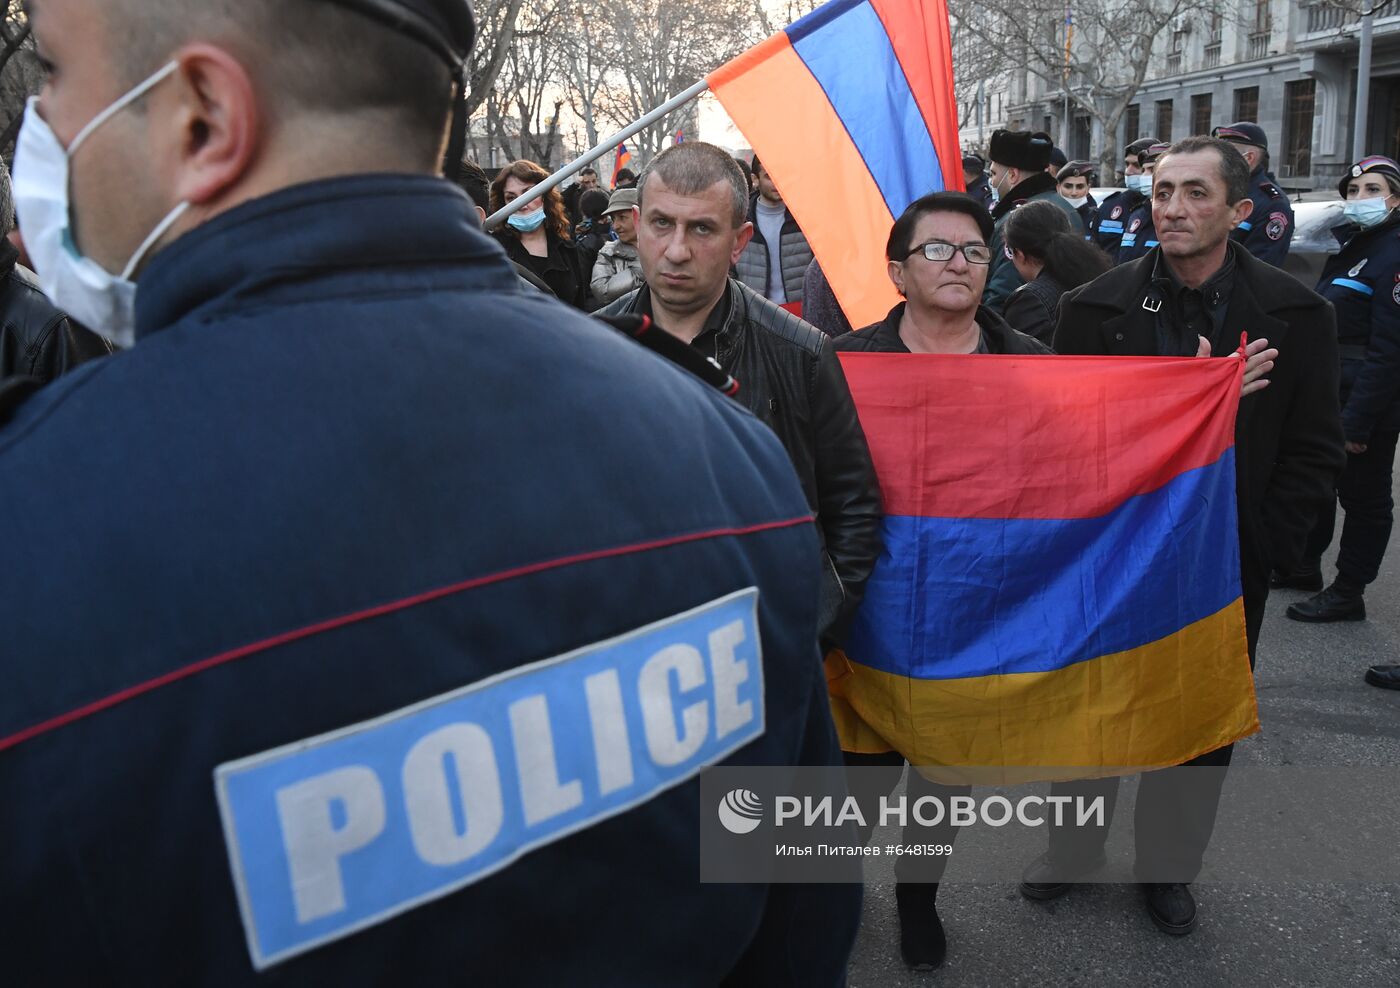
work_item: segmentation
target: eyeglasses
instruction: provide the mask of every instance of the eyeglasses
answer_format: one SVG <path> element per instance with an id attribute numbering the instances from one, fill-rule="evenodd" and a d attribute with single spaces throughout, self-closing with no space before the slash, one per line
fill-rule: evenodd
<path id="1" fill-rule="evenodd" d="M 928 260 L 940 262 L 950 261 L 956 251 L 961 251 L 967 263 L 985 265 L 990 263 L 992 256 L 990 246 L 978 243 L 957 245 L 941 241 L 930 241 L 913 248 L 906 256 L 906 260 L 921 251 Z"/>

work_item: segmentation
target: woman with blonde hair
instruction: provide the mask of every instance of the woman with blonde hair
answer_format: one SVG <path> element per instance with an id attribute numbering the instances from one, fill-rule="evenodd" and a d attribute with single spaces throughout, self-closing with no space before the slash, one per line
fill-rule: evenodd
<path id="1" fill-rule="evenodd" d="M 589 281 L 580 252 L 570 237 L 569 224 L 561 196 L 557 189 L 552 189 L 509 217 L 504 225 L 493 232 L 511 259 L 541 279 L 560 300 L 581 309 L 587 308 Z M 504 167 L 492 182 L 490 189 L 490 212 L 495 212 L 547 178 L 549 174 L 538 164 L 522 158 Z"/>

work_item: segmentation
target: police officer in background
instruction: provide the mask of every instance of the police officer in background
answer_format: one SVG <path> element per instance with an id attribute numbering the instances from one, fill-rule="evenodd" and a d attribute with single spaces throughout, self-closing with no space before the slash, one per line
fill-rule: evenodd
<path id="1" fill-rule="evenodd" d="M 1090 228 L 1099 207 L 1090 190 L 1095 174 L 1095 165 L 1090 161 L 1072 161 L 1060 168 L 1056 176 L 1058 193 L 1078 214 L 1086 230 Z"/>
<path id="2" fill-rule="evenodd" d="M 1311 623 L 1365 619 L 1364 588 L 1376 579 L 1393 525 L 1393 466 L 1400 427 L 1400 211 L 1400 167 L 1390 157 L 1370 156 L 1353 165 L 1339 183 L 1347 222 L 1334 230 L 1342 250 L 1328 260 L 1316 290 L 1333 304 L 1337 317 L 1341 374 L 1342 425 L 1346 438 L 1347 463 L 1338 480 L 1337 493 L 1345 515 L 1334 583 L 1314 596 L 1288 607 L 1287 617 Z M 1310 538 L 1299 574 L 1275 574 L 1274 585 L 1316 590 L 1322 587 L 1321 556 L 1332 540 L 1336 512 L 1329 507 L 1322 511 Z M 1392 670 L 1376 684 L 1400 688 L 1400 677 Z"/>
<path id="3" fill-rule="evenodd" d="M 966 192 L 990 210 L 995 200 L 985 173 L 985 163 L 978 155 L 963 155 L 962 163 Z"/>
<path id="4" fill-rule="evenodd" d="M 1154 137 L 1137 140 L 1127 145 L 1124 152 L 1125 190 L 1107 197 L 1101 204 L 1089 228 L 1089 239 L 1111 256 L 1116 259 L 1128 217 L 1150 196 L 1151 178 L 1144 173 L 1139 156 L 1144 151 L 1158 143 Z"/>
<path id="5" fill-rule="evenodd" d="M 26 238 L 57 298 L 108 311 L 104 333 L 134 335 L 132 349 L 84 366 L 30 397 L 0 434 L 0 500 L 24 515 L 7 533 L 0 585 L 6 687 L 0 691 L 0 858 L 5 982 L 18 985 L 481 984 L 840 984 L 859 920 L 860 886 L 700 885 L 698 773 L 709 764 L 840 764 L 816 642 L 820 554 L 806 499 L 777 437 L 738 405 L 598 322 L 523 288 L 461 191 L 437 175 L 462 152 L 465 64 L 476 28 L 465 0 L 45 0 L 29 7 L 39 54 L 53 69 L 18 138 L 16 191 Z M 85 277 L 53 267 L 66 251 Z"/>
<path id="6" fill-rule="evenodd" d="M 1231 143 L 1244 157 L 1251 170 L 1250 191 L 1253 209 L 1249 217 L 1237 227 L 1232 237 L 1258 258 L 1281 268 L 1287 256 L 1294 230 L 1294 218 L 1291 204 L 1268 169 L 1269 157 L 1267 136 L 1261 127 L 1251 122 L 1240 122 L 1214 128 L 1211 135 Z"/>
<path id="7" fill-rule="evenodd" d="M 1145 184 L 1147 198 L 1135 209 L 1125 217 L 1122 237 L 1116 260 L 1119 265 L 1144 256 L 1159 244 L 1153 220 L 1152 181 L 1157 159 L 1169 149 L 1170 145 L 1163 143 L 1157 143 L 1140 151 L 1138 157 L 1142 171 L 1140 183 Z"/>

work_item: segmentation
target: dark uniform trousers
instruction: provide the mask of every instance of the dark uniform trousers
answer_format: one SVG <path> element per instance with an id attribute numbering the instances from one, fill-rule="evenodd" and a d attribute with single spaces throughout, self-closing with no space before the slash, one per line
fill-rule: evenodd
<path id="1" fill-rule="evenodd" d="M 1346 580 L 1364 586 L 1376 579 L 1391 534 L 1393 523 L 1393 466 L 1400 433 L 1373 433 L 1364 453 L 1350 454 L 1337 483 L 1337 497 L 1345 514 L 1337 563 L 1338 574 Z M 1335 509 L 1330 505 L 1319 513 L 1318 520 L 1310 535 L 1304 559 L 1308 565 L 1320 559 L 1332 541 L 1335 525 Z"/>

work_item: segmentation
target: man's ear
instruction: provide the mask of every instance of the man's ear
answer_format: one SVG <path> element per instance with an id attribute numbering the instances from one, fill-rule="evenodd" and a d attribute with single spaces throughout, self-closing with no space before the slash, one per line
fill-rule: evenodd
<path id="1" fill-rule="evenodd" d="M 179 158 L 175 189 L 176 197 L 197 206 L 216 200 L 247 174 L 259 147 L 263 122 L 254 84 L 241 63 L 227 51 L 205 42 L 182 47 L 174 56 L 180 67 L 176 74 L 177 109 L 173 117 Z"/>
<path id="2" fill-rule="evenodd" d="M 735 245 L 731 253 L 731 267 L 736 265 L 740 255 L 751 240 L 753 235 L 753 223 L 745 222 L 737 230 L 735 236 Z"/>
<path id="3" fill-rule="evenodd" d="M 1234 204 L 1233 208 L 1232 229 L 1248 219 L 1252 212 L 1254 207 L 1253 199 L 1245 198 Z"/>
<path id="4" fill-rule="evenodd" d="M 473 208 L 478 218 L 479 224 L 484 226 L 484 222 L 486 218 L 486 211 L 481 207 L 473 204 Z"/>

